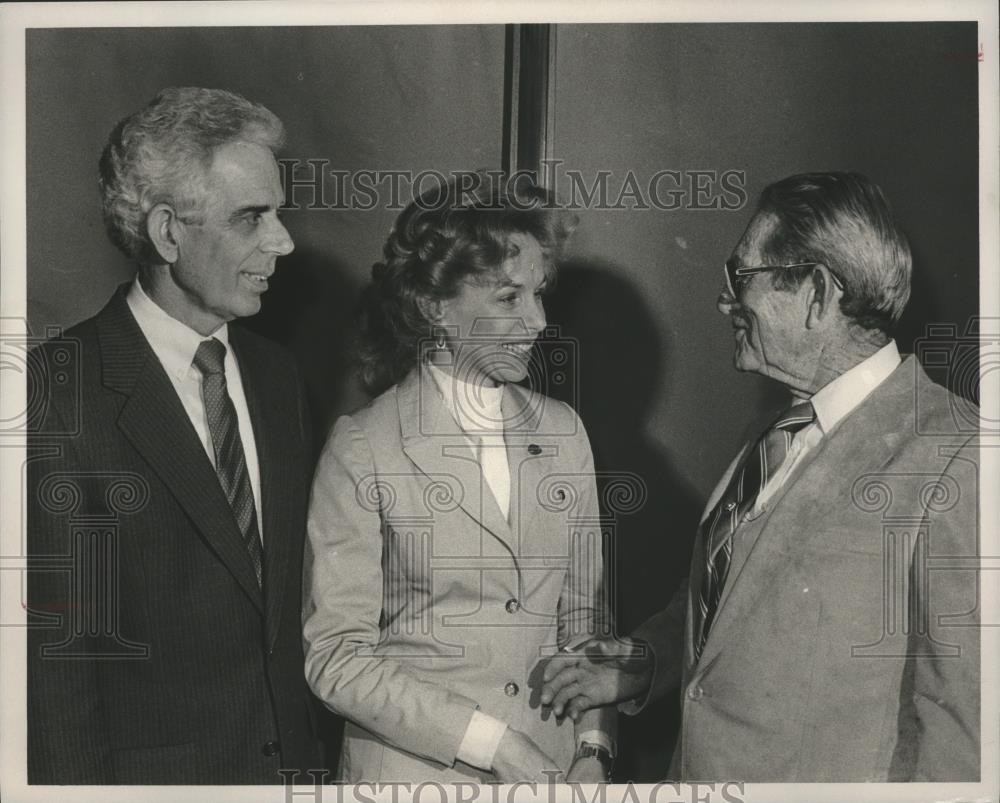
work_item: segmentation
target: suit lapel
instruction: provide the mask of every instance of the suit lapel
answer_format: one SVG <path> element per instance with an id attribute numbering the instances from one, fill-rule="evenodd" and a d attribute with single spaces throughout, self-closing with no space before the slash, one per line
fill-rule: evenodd
<path id="1" fill-rule="evenodd" d="M 513 552 L 513 535 L 507 519 L 503 516 L 484 479 L 481 469 L 470 444 L 444 403 L 428 372 L 416 369 L 397 388 L 397 395 L 404 452 L 420 471 L 429 477 L 445 475 L 456 478 L 461 490 L 460 507 L 471 519 L 487 530 Z"/>
<path id="2" fill-rule="evenodd" d="M 118 426 L 137 451 L 151 467 L 194 523 L 202 536 L 258 608 L 263 611 L 261 596 L 252 564 L 231 510 L 214 470 L 173 386 L 139 328 L 127 305 L 123 285 L 97 319 L 104 385 L 127 397 L 119 415 Z"/>
<path id="3" fill-rule="evenodd" d="M 293 544 L 286 524 L 294 514 L 289 508 L 296 497 L 294 483 L 295 472 L 287 469 L 285 444 L 297 442 L 299 436 L 294 428 L 298 421 L 298 409 L 286 409 L 291 393 L 269 380 L 267 367 L 258 350 L 248 347 L 243 333 L 238 327 L 230 326 L 230 340 L 239 364 L 242 382 L 254 433 L 260 476 L 263 544 L 264 554 L 264 580 L 267 644 L 271 645 L 276 637 Z"/>
<path id="4" fill-rule="evenodd" d="M 551 458 L 558 456 L 558 448 L 552 443 L 553 438 L 539 437 L 545 431 L 539 426 L 540 418 L 538 409 L 541 405 L 535 404 L 522 387 L 512 384 L 507 384 L 502 401 L 502 417 L 505 423 L 505 439 L 510 478 L 511 495 L 510 506 L 510 521 L 517 523 L 512 529 L 512 536 L 516 542 L 517 555 L 526 554 L 541 547 L 540 542 L 529 548 L 519 542 L 522 537 L 540 539 L 543 531 L 539 529 L 540 506 L 534 502 L 533 495 L 544 486 L 546 471 L 552 470 Z"/>
<path id="5" fill-rule="evenodd" d="M 729 630 L 752 613 L 757 596 L 771 586 L 771 578 L 783 570 L 781 555 L 793 551 L 810 533 L 811 523 L 826 516 L 822 509 L 822 501 L 850 495 L 850 487 L 858 477 L 881 468 L 890 460 L 903 432 L 913 427 L 912 394 L 915 358 L 911 356 L 904 362 L 827 436 L 789 477 L 775 496 L 770 499 L 761 521 L 754 522 L 749 540 L 742 545 L 743 560 L 732 564 L 711 632 L 701 657 L 702 664 L 712 659 L 726 642 Z M 695 588 L 693 600 L 697 605 L 697 592 Z"/>

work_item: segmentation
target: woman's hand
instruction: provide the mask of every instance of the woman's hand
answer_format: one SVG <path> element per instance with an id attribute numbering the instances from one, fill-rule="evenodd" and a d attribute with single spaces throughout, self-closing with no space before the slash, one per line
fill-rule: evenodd
<path id="1" fill-rule="evenodd" d="M 593 639 L 582 648 L 570 653 L 560 653 L 549 660 L 544 669 L 541 704 L 550 706 L 557 716 L 566 715 L 575 722 L 587 709 L 623 702 L 644 696 L 648 693 L 653 674 L 653 657 L 648 645 L 628 639 Z"/>
<path id="2" fill-rule="evenodd" d="M 608 783 L 609 779 L 605 772 L 604 766 L 600 760 L 591 756 L 576 758 L 570 768 L 566 778 L 566 783 Z"/>
<path id="3" fill-rule="evenodd" d="M 508 726 L 497 748 L 493 762 L 493 772 L 502 783 L 512 783 L 526 781 L 562 783 L 564 779 L 555 762 L 538 747 L 527 735 Z"/>

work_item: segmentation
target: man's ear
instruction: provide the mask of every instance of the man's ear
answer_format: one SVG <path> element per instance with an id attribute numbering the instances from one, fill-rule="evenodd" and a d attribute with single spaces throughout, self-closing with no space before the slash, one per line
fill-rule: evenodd
<path id="1" fill-rule="evenodd" d="M 169 204 L 159 203 L 152 208 L 147 216 L 146 223 L 147 234 L 162 260 L 169 265 L 177 262 L 179 253 L 178 236 L 178 228 L 179 220 L 175 211 Z"/>
<path id="2" fill-rule="evenodd" d="M 807 319 L 807 328 L 814 328 L 822 324 L 837 307 L 838 303 L 838 292 L 832 279 L 829 269 L 824 265 L 819 263 L 814 266 L 809 277 L 804 284 L 807 291 L 807 302 L 808 306 Z"/>

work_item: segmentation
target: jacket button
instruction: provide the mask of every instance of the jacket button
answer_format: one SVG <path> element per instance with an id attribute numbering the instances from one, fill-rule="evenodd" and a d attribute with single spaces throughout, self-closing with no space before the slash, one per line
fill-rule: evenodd
<path id="1" fill-rule="evenodd" d="M 520 604 L 518 600 L 514 598 L 506 600 L 505 609 L 509 614 L 513 614 L 517 613 L 520 609 Z"/>
<path id="2" fill-rule="evenodd" d="M 542 450 L 540 446 L 536 444 L 531 444 L 527 447 L 527 451 L 532 455 L 536 455 L 540 454 Z"/>
<path id="3" fill-rule="evenodd" d="M 512 697 L 517 696 L 519 692 L 519 686 L 515 682 L 511 681 L 506 684 L 504 688 L 504 692 L 507 696 Z"/>
<path id="4" fill-rule="evenodd" d="M 263 745 L 261 749 L 262 753 L 266 756 L 274 756 L 278 754 L 280 750 L 280 743 L 276 741 L 269 741 Z"/>
<path id="5" fill-rule="evenodd" d="M 704 691 L 700 685 L 693 685 L 687 689 L 686 695 L 689 700 L 696 701 L 700 700 L 704 696 Z"/>

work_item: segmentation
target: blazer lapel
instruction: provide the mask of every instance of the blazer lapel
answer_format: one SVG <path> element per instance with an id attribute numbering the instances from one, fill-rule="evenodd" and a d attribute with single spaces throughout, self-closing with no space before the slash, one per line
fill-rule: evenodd
<path id="1" fill-rule="evenodd" d="M 522 387 L 509 383 L 505 388 L 501 405 L 502 417 L 505 424 L 505 439 L 510 477 L 510 521 L 515 525 L 510 529 L 518 555 L 530 554 L 544 546 L 541 542 L 526 546 L 520 542 L 522 538 L 538 539 L 543 533 L 538 526 L 540 510 L 533 497 L 543 485 L 547 470 L 552 470 L 551 458 L 558 456 L 558 447 L 552 443 L 553 437 L 544 437 L 544 431 L 540 426 L 539 404 L 531 404 L 531 399 Z"/>
<path id="2" fill-rule="evenodd" d="M 461 492 L 460 507 L 475 522 L 486 529 L 514 553 L 513 537 L 509 523 L 503 515 L 485 482 L 480 466 L 469 442 L 446 407 L 434 382 L 427 372 L 416 369 L 396 388 L 404 453 L 427 477 L 450 476 L 457 481 Z"/>
<path id="3" fill-rule="evenodd" d="M 287 524 L 295 515 L 289 508 L 295 498 L 294 471 L 285 470 L 288 451 L 284 445 L 296 442 L 299 436 L 293 430 L 298 421 L 298 409 L 288 409 L 287 399 L 291 397 L 286 389 L 275 385 L 269 380 L 267 367 L 258 351 L 247 347 L 241 329 L 230 326 L 230 340 L 239 364 L 242 382 L 254 433 L 260 474 L 263 548 L 264 556 L 264 597 L 267 644 L 271 645 L 276 638 L 293 545 Z"/>
<path id="4" fill-rule="evenodd" d="M 263 611 L 261 596 L 251 562 L 230 507 L 209 459 L 170 381 L 128 309 L 123 285 L 97 319 L 104 385 L 127 397 L 118 418 L 118 427 L 160 478 L 195 524 L 202 536 L 258 608 Z"/>

